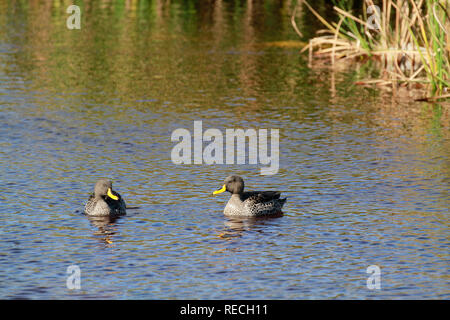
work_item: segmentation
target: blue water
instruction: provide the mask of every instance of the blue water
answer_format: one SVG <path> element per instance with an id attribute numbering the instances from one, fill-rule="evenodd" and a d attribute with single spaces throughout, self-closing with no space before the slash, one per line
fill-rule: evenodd
<path id="1" fill-rule="evenodd" d="M 200 14 L 205 8 L 187 11 L 176 5 L 174 9 L 148 8 L 127 8 L 122 15 L 103 9 L 99 25 L 86 18 L 85 27 L 73 34 L 64 29 L 64 9 L 50 8 L 50 21 L 35 18 L 44 8 L 21 8 L 0 1 L 0 298 L 5 299 L 330 299 L 392 298 L 397 299 L 450 298 L 449 253 L 450 162 L 449 106 L 386 100 L 382 92 L 352 86 L 352 71 L 337 73 L 333 84 L 329 70 L 310 70 L 296 48 L 265 46 L 264 42 L 295 38 L 287 14 L 269 16 L 281 20 L 281 34 L 258 34 L 264 25 L 246 24 L 248 17 L 260 22 L 268 19 L 243 7 L 237 10 L 240 23 L 232 23 L 232 8 L 226 3 L 222 20 L 215 16 L 211 21 Z M 280 129 L 280 171 L 274 176 L 260 176 L 261 165 L 176 165 L 170 160 L 172 131 L 180 127 L 193 131 L 194 121 L 203 120 L 203 129 L 266 128 Z M 231 173 L 243 176 L 247 189 L 279 190 L 288 198 L 283 217 L 263 220 L 232 219 L 222 216 L 229 194 L 211 195 Z M 82 214 L 85 201 L 99 177 L 109 177 L 129 206 L 139 207 L 118 220 L 90 219 Z M 366 268 L 375 264 L 381 269 L 381 290 L 368 290 Z M 77 265 L 81 271 L 81 290 L 67 289 L 68 266 Z M 216 30 L 237 28 L 229 34 L 206 31 L 216 23 L 224 24 Z M 155 11 L 150 22 L 141 17 L 139 10 Z M 139 22 L 134 29 L 129 27 L 134 20 Z"/>

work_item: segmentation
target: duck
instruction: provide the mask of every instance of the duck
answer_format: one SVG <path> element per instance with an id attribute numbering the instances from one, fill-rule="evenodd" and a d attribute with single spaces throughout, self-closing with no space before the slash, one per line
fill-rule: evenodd
<path id="1" fill-rule="evenodd" d="M 113 191 L 112 186 L 112 182 L 108 179 L 101 179 L 96 182 L 94 189 L 94 193 L 91 194 L 85 206 L 84 211 L 86 215 L 93 216 L 115 216 L 126 215 L 126 205 L 122 197 L 117 192 Z"/>
<path id="2" fill-rule="evenodd" d="M 231 197 L 224 209 L 224 215 L 229 216 L 243 216 L 256 217 L 279 216 L 283 214 L 281 210 L 286 201 L 287 198 L 280 199 L 281 192 L 277 191 L 254 191 L 244 192 L 244 188 L 245 186 L 244 181 L 240 176 L 232 175 L 226 178 L 221 189 L 214 191 L 213 195 L 219 194 L 227 191 L 231 193 Z"/>

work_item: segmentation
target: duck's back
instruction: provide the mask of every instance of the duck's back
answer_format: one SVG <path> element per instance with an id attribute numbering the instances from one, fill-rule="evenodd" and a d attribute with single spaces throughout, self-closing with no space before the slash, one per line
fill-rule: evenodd
<path id="1" fill-rule="evenodd" d="M 277 191 L 251 191 L 247 192 L 244 192 L 241 197 L 242 201 L 244 201 L 248 200 L 263 203 L 261 202 L 266 202 L 280 198 L 281 192 Z"/>
<path id="2" fill-rule="evenodd" d="M 277 215 L 281 214 L 281 210 L 287 198 L 280 199 L 281 192 L 277 191 L 255 191 L 253 192 L 249 192 L 246 196 L 245 194 L 244 206 L 251 216 L 268 216 Z"/>
<path id="3" fill-rule="evenodd" d="M 280 199 L 281 192 L 277 191 L 251 191 L 249 192 L 245 192 L 240 195 L 232 195 L 224 211 L 225 215 L 255 216 L 268 216 L 281 214 L 281 209 L 287 199 Z"/>

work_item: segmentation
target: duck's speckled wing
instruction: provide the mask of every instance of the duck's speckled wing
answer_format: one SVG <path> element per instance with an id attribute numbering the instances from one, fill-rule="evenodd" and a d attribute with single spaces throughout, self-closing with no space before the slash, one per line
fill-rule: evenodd
<path id="1" fill-rule="evenodd" d="M 247 192 L 243 193 L 242 197 L 243 203 L 250 215 L 255 216 L 275 215 L 280 213 L 283 206 L 287 198 L 280 199 L 281 192 L 277 191 L 254 191 L 252 192 Z"/>
<path id="2" fill-rule="evenodd" d="M 84 212 L 86 214 L 90 214 L 94 209 L 96 204 L 94 200 L 95 196 L 94 197 L 94 193 L 91 193 L 88 199 L 88 200 L 85 205 Z"/>

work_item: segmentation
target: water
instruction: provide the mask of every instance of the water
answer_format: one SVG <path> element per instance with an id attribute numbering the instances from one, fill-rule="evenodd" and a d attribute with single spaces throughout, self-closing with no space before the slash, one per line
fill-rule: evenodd
<path id="1" fill-rule="evenodd" d="M 351 68 L 338 72 L 308 67 L 305 55 L 299 54 L 298 39 L 289 22 L 291 6 L 281 3 L 254 4 L 217 1 L 215 6 L 176 1 L 170 5 L 143 1 L 120 5 L 101 1 L 82 4 L 82 30 L 65 29 L 66 10 L 58 2 L 21 4 L 0 1 L 0 226 L 0 298 L 101 299 L 244 299 L 393 298 L 397 299 L 450 298 L 449 255 L 449 145 L 449 104 L 433 105 L 392 98 L 380 90 L 353 86 L 356 74 Z M 178 128 L 192 129 L 196 120 L 202 120 L 204 128 L 280 128 L 280 171 L 275 176 L 261 176 L 259 165 L 174 165 L 170 159 L 172 131 Z M 257 220 L 228 219 L 221 213 L 229 195 L 210 196 L 212 191 L 220 187 L 224 178 L 233 172 L 244 177 L 248 189 L 281 190 L 288 198 L 282 218 Z M 82 214 L 85 201 L 99 177 L 109 177 L 130 206 L 138 206 L 116 221 L 88 218 Z M 366 267 L 377 264 L 381 269 L 381 290 L 368 290 Z M 81 268 L 81 290 L 66 289 L 67 268 L 74 264 Z M 298 23 L 312 18 L 301 12 Z"/>

